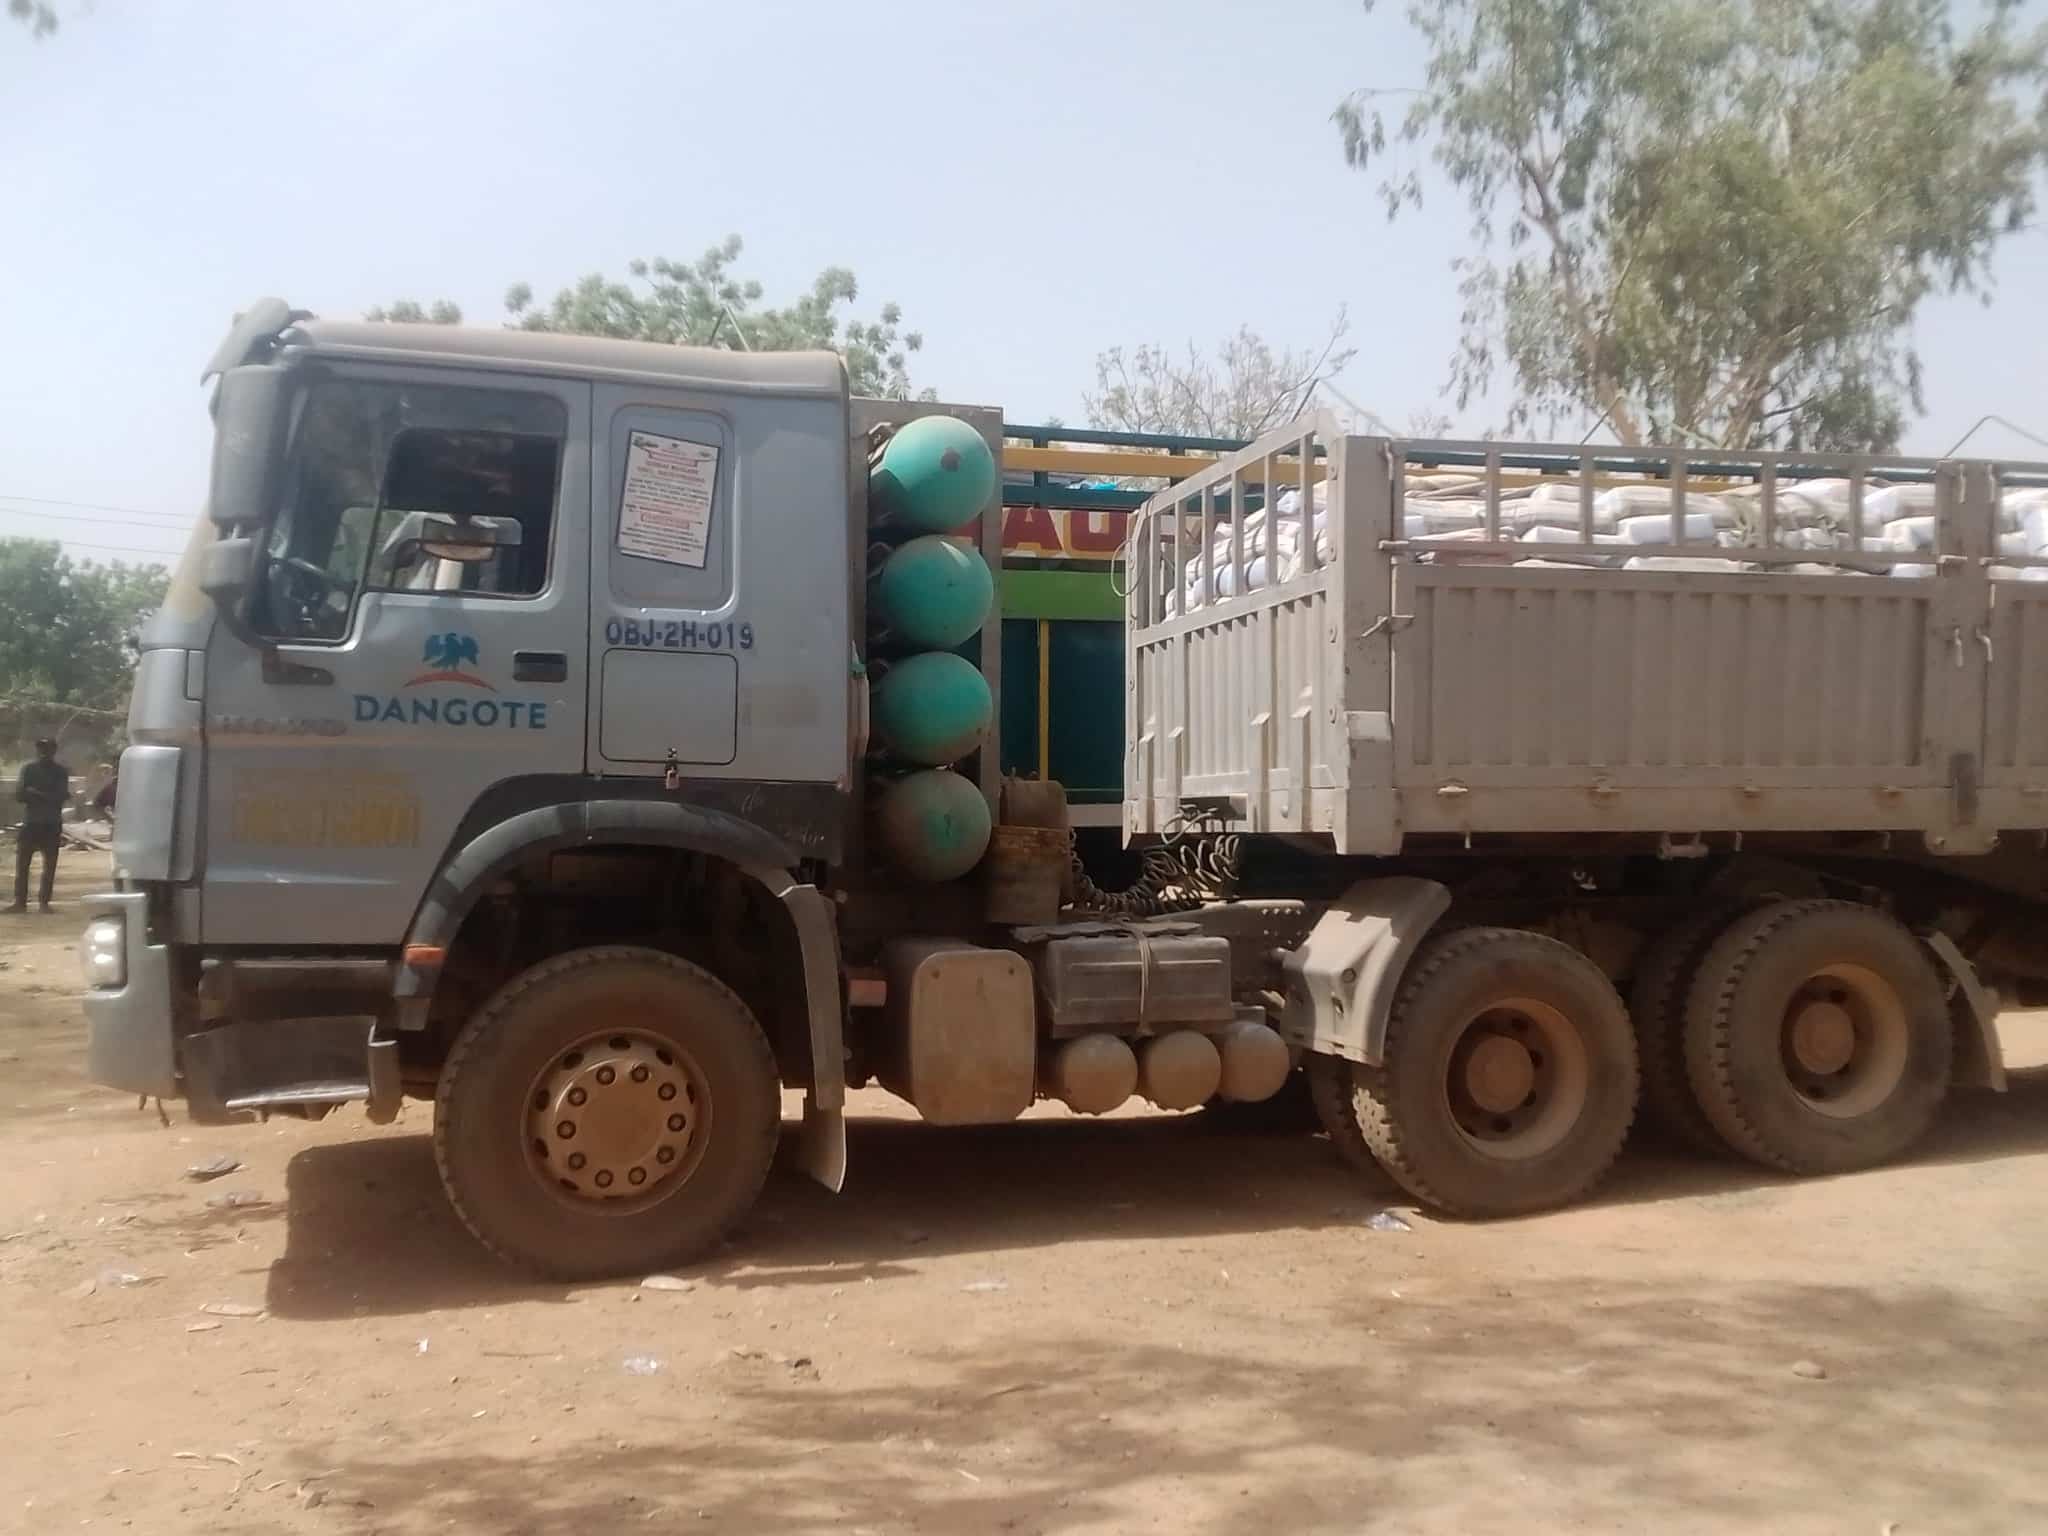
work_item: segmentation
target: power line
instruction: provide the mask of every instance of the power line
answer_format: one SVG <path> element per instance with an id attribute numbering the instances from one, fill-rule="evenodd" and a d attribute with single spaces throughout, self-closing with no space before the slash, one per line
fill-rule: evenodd
<path id="1" fill-rule="evenodd" d="M 65 549 L 124 554 L 146 557 L 156 562 L 168 565 L 176 562 L 180 557 L 180 551 L 92 543 L 59 538 L 47 541 L 59 543 Z"/>
<path id="2" fill-rule="evenodd" d="M 25 502 L 36 504 L 133 515 L 181 523 L 187 520 L 177 514 L 122 506 L 6 493 L 0 493 L 0 500 Z"/>
<path id="3" fill-rule="evenodd" d="M 77 514 L 40 512 L 20 507 L 0 506 L 0 514 L 73 524 L 82 523 L 98 527 L 126 527 L 167 533 L 177 531 L 170 523 L 147 522 L 134 519 L 93 517 Z"/>

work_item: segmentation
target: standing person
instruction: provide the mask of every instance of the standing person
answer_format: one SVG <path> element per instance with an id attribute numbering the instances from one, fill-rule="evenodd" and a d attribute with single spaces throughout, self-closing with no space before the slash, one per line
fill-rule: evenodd
<path id="1" fill-rule="evenodd" d="M 15 798 L 24 805 L 24 819 L 18 833 L 14 902 L 8 911 L 18 914 L 26 910 L 29 872 L 32 856 L 39 850 L 43 856 L 39 895 L 40 911 L 49 913 L 61 837 L 62 811 L 69 798 L 69 772 L 56 758 L 57 742 L 45 736 L 35 743 L 37 757 L 20 772 Z"/>

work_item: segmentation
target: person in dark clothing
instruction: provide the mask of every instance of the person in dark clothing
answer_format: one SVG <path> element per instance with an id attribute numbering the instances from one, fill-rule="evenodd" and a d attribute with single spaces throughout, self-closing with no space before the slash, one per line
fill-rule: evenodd
<path id="1" fill-rule="evenodd" d="M 18 832 L 14 900 L 8 911 L 18 913 L 26 911 L 29 874 L 32 856 L 40 850 L 43 857 L 39 894 L 40 911 L 49 913 L 61 838 L 62 811 L 69 798 L 69 770 L 56 759 L 56 740 L 44 737 L 36 742 L 37 758 L 21 769 L 15 797 L 24 806 L 23 822 Z"/>

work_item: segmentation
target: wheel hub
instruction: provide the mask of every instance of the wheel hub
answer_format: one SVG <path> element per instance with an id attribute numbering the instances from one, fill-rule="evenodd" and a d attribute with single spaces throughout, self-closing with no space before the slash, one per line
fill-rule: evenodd
<path id="1" fill-rule="evenodd" d="M 529 1135 L 532 1151 L 545 1173 L 572 1195 L 595 1200 L 639 1199 L 673 1176 L 686 1164 L 700 1115 L 698 1091 L 691 1076 L 668 1048 L 644 1036 L 627 1033 L 608 1036 L 563 1053 L 542 1074 L 530 1098 Z"/>
<path id="2" fill-rule="evenodd" d="M 1479 1011 L 1468 1021 L 1452 1048 L 1444 1082 L 1448 1110 L 1462 1136 L 1487 1155 L 1511 1162 L 1544 1155 L 1569 1133 L 1585 1105 L 1589 1081 L 1585 1047 L 1578 1027 L 1558 1008 L 1537 998 L 1508 996 Z"/>
<path id="3" fill-rule="evenodd" d="M 1528 1048 L 1518 1040 L 1499 1035 L 1493 1035 L 1476 1042 L 1465 1061 L 1465 1089 L 1474 1104 L 1489 1114 L 1501 1115 L 1520 1108 L 1528 1098 L 1535 1085 L 1536 1069 Z"/>
<path id="4" fill-rule="evenodd" d="M 1840 1071 L 1849 1064 L 1855 1052 L 1855 1029 L 1853 1017 L 1847 1009 L 1832 1000 L 1812 1000 L 1797 1008 L 1790 1022 L 1790 1043 L 1795 1058 L 1806 1071 L 1819 1075 L 1830 1075 Z"/>

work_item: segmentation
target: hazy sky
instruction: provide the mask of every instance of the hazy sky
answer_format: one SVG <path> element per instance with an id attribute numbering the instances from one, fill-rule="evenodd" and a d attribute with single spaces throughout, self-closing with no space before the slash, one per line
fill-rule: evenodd
<path id="1" fill-rule="evenodd" d="M 238 306 L 263 293 L 335 317 L 399 296 L 456 298 L 473 322 L 498 323 L 506 285 L 524 278 L 540 292 L 641 255 L 693 256 L 730 231 L 747 240 L 746 266 L 779 301 L 833 262 L 860 275 L 863 311 L 894 297 L 927 340 L 915 377 L 951 400 L 999 405 L 1011 420 L 1080 419 L 1095 353 L 1113 343 L 1209 341 L 1246 322 L 1280 343 L 1318 341 L 1338 306 L 1348 306 L 1359 355 L 1339 382 L 1349 397 L 1397 422 L 1437 401 L 1458 312 L 1448 260 L 1464 246 L 1465 215 L 1448 197 L 1390 229 L 1365 178 L 1346 170 L 1329 112 L 1349 87 L 1414 81 L 1420 54 L 1393 0 L 1368 13 L 1354 0 L 1087 0 L 645 3 L 610 0 L 55 0 L 65 24 L 41 44 L 10 24 L 0 36 L 0 532 L 63 537 L 95 559 L 174 549 L 203 498 L 209 442 L 198 372 Z M 1908 433 L 1909 450 L 1939 453 L 1987 411 L 2047 435 L 2048 235 L 2036 228 L 2004 249 L 1996 304 L 1937 302 L 1922 313 L 1929 414 Z M 2010 434 L 1987 428 L 1973 451 L 2047 457 Z"/>

